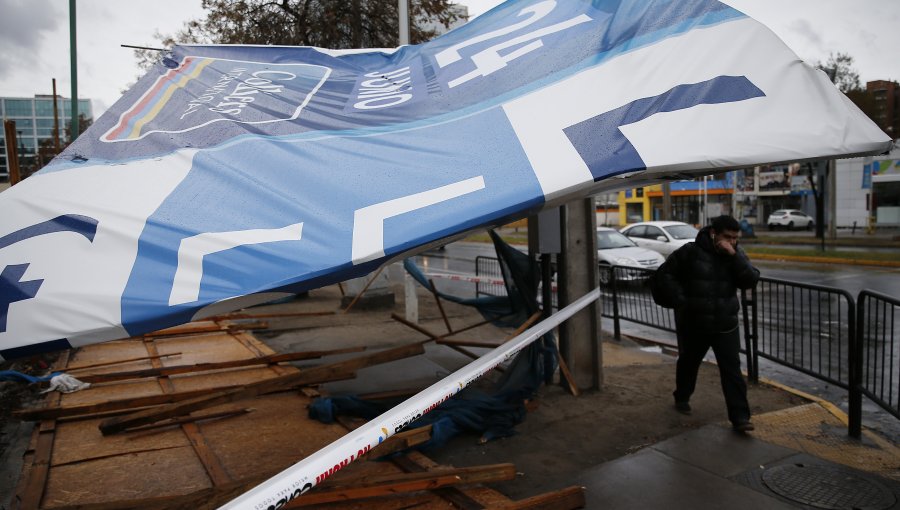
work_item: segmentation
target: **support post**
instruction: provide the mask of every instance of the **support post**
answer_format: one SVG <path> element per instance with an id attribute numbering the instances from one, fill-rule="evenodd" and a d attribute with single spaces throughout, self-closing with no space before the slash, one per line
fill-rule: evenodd
<path id="1" fill-rule="evenodd" d="M 69 0 L 70 41 L 70 62 L 71 84 L 71 133 L 70 142 L 73 142 L 78 137 L 79 133 L 78 102 L 77 75 L 77 57 L 76 34 L 76 0 Z"/>
<path id="2" fill-rule="evenodd" d="M 398 10 L 399 32 L 399 46 L 408 45 L 409 43 L 409 7 L 408 0 L 398 0 Z"/>
<path id="3" fill-rule="evenodd" d="M 595 202 L 593 196 L 568 203 L 562 208 L 560 220 L 563 245 L 559 276 L 560 282 L 558 293 L 561 307 L 576 300 L 599 286 L 599 279 L 596 249 L 596 227 Z M 584 389 L 599 389 L 602 384 L 602 356 L 600 330 L 600 304 L 598 299 L 560 326 L 560 354 L 570 370 L 577 387 Z"/>

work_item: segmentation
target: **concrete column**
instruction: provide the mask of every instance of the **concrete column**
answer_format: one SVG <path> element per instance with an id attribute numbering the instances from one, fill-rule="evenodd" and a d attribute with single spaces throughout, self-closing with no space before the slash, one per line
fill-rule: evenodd
<path id="1" fill-rule="evenodd" d="M 596 219 L 594 197 L 572 201 L 562 207 L 560 221 L 562 233 L 562 253 L 560 257 L 558 281 L 558 296 L 560 308 L 574 301 L 599 285 L 596 245 Z M 600 326 L 601 307 L 599 299 L 575 315 L 560 326 L 560 352 L 570 371 L 579 389 L 599 389 L 603 383 Z"/>

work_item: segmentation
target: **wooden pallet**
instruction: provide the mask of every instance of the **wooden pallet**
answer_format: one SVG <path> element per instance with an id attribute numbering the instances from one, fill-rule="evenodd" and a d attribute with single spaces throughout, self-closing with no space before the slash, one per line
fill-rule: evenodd
<path id="1" fill-rule="evenodd" d="M 324 424 L 307 418 L 307 406 L 315 395 L 296 367 L 278 362 L 274 352 L 238 324 L 207 321 L 142 337 L 92 345 L 65 353 L 57 362 L 56 370 L 74 369 L 72 374 L 96 381 L 91 388 L 70 394 L 49 394 L 40 409 L 23 410 L 19 415 L 37 421 L 12 507 L 19 510 L 145 508 L 215 508 L 344 435 L 347 428 L 338 424 Z M 439 466 L 421 454 L 409 453 L 390 462 L 357 461 L 305 495 L 291 502 L 288 507 L 338 508 L 580 508 L 585 500 L 580 486 L 516 502 L 481 484 L 515 476 L 512 465 L 477 466 L 466 468 Z M 428 440 L 427 431 L 410 431 L 396 435 L 372 452 L 376 456 Z M 222 392 L 241 395 L 240 399 L 206 400 L 207 405 L 185 408 L 184 401 L 172 401 L 178 395 L 200 400 Z M 378 358 L 361 354 L 357 359 L 378 362 Z M 351 372 L 330 373 L 334 376 L 352 377 Z M 122 425 L 114 431 L 107 430 L 110 423 Z M 195 372 L 181 367 L 200 366 Z M 248 393 L 246 388 L 267 388 Z M 288 380 L 299 384 L 272 383 Z M 360 361 L 351 367 L 366 366 Z"/>

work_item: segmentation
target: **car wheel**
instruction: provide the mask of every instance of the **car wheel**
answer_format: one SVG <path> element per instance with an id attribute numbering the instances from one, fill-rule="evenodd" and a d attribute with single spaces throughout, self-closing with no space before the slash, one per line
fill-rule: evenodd
<path id="1" fill-rule="evenodd" d="M 794 228 L 794 223 L 795 222 L 791 221 L 787 224 L 787 230 L 793 230 Z"/>
<path id="2" fill-rule="evenodd" d="M 769 231 L 775 231 L 777 227 L 776 225 L 772 224 L 768 224 L 767 226 Z"/>
<path id="3" fill-rule="evenodd" d="M 600 284 L 605 286 L 609 284 L 611 278 L 611 274 L 612 268 L 607 264 L 601 263 L 599 266 L 599 278 Z"/>
<path id="4" fill-rule="evenodd" d="M 810 221 L 807 225 L 807 230 L 813 230 L 815 225 L 813 221 Z"/>

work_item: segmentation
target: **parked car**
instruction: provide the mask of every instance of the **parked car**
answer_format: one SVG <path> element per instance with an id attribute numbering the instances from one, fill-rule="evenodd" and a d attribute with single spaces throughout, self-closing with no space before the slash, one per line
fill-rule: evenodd
<path id="1" fill-rule="evenodd" d="M 785 228 L 789 230 L 806 228 L 807 229 L 812 229 L 815 223 L 813 218 L 802 211 L 793 209 L 779 209 L 770 214 L 767 220 L 767 225 L 770 230 L 774 230 L 778 228 Z"/>
<path id="2" fill-rule="evenodd" d="M 666 257 L 685 244 L 691 242 L 696 238 L 698 231 L 695 227 L 686 223 L 673 221 L 651 221 L 633 224 L 622 229 L 622 233 L 641 247 L 655 251 Z"/>
<path id="3" fill-rule="evenodd" d="M 664 262 L 664 258 L 659 253 L 639 247 L 627 237 L 614 229 L 606 227 L 597 227 L 597 249 L 600 272 L 599 276 L 601 284 L 607 284 L 610 279 L 612 266 L 625 266 L 643 269 L 656 269 Z M 648 273 L 642 271 L 626 271 L 617 275 L 620 279 L 631 280 L 644 278 Z"/>

